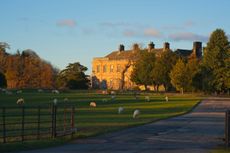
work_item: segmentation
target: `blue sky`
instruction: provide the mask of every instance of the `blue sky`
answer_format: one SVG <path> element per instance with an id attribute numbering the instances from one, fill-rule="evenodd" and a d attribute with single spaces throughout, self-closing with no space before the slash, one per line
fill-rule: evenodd
<path id="1" fill-rule="evenodd" d="M 112 51 L 117 49 L 119 44 L 124 44 L 127 50 L 131 47 L 133 43 L 140 43 L 144 48 L 152 40 L 155 44 L 156 48 L 162 47 L 163 42 L 169 42 L 172 49 L 180 48 L 191 49 L 193 41 L 202 41 L 205 46 L 211 32 L 217 28 L 221 28 L 225 30 L 226 34 L 230 34 L 230 0 L 134 0 L 36 0 L 0 0 L 0 42 L 6 42 L 10 44 L 11 49 L 7 51 L 14 54 L 18 48 L 19 50 L 30 49 L 36 51 L 38 55 L 60 69 L 65 68 L 69 63 L 78 61 L 89 68 L 88 74 L 91 74 L 91 62 L 94 57 L 101 57 L 106 55 Z"/>

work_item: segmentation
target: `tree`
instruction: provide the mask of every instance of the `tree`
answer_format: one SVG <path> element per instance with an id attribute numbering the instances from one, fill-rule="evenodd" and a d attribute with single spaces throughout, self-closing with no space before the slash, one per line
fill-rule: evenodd
<path id="1" fill-rule="evenodd" d="M 152 52 L 142 51 L 141 50 L 139 58 L 137 60 L 134 64 L 134 66 L 133 70 L 131 74 L 131 81 L 135 82 L 138 85 L 144 85 L 145 87 L 145 89 L 147 89 L 147 85 L 153 85 L 154 83 L 152 72 L 154 68 L 155 64 L 156 56 L 155 58 L 155 53 Z"/>
<path id="2" fill-rule="evenodd" d="M 168 91 L 172 86 L 171 82 L 170 75 L 169 75 L 172 68 L 175 64 L 177 60 L 177 58 L 176 54 L 169 50 L 163 52 L 160 57 L 156 60 L 156 62 L 155 66 L 153 70 L 153 79 L 157 85 L 163 85 L 166 91 Z"/>
<path id="3" fill-rule="evenodd" d="M 186 65 L 183 61 L 182 59 L 179 59 L 175 65 L 172 69 L 170 73 L 171 82 L 173 86 L 183 94 L 184 90 L 186 87 L 188 82 L 188 78 Z"/>
<path id="4" fill-rule="evenodd" d="M 4 74 L 0 72 L 0 87 L 7 87 L 7 82 Z"/>
<path id="5" fill-rule="evenodd" d="M 190 59 L 186 65 L 186 72 L 188 81 L 187 83 L 186 90 L 189 91 L 193 91 L 197 89 L 198 88 L 196 88 L 199 83 L 201 83 L 199 79 L 197 77 L 199 76 L 197 75 L 200 71 L 200 61 L 198 59 L 194 58 L 195 59 Z M 196 79 L 195 77 L 196 75 Z"/>
<path id="6" fill-rule="evenodd" d="M 1 49 L 0 54 L 0 68 L 5 75 L 7 82 L 7 87 L 10 88 L 52 88 L 54 85 L 55 71 L 52 65 L 45 61 L 40 58 L 33 50 L 29 49 L 22 51 L 22 54 L 18 49 L 16 54 L 9 54 L 5 52 L 5 49 Z"/>
<path id="7" fill-rule="evenodd" d="M 86 67 L 82 65 L 78 62 L 74 63 L 70 63 L 66 68 L 67 69 L 62 70 L 58 75 L 57 80 L 57 85 L 62 88 L 77 89 L 87 89 L 88 87 L 89 81 L 86 74 L 85 75 L 85 71 L 87 71 L 87 67 Z"/>
<path id="8" fill-rule="evenodd" d="M 206 84 L 210 84 L 209 85 L 208 89 L 214 88 L 212 89 L 218 92 L 221 92 L 226 90 L 230 88 L 228 87 L 229 69 L 229 60 L 230 56 L 229 54 L 230 44 L 227 37 L 225 33 L 222 29 L 216 29 L 211 35 L 207 44 L 207 46 L 205 49 L 204 59 L 203 64 L 205 68 L 209 73 L 210 74 L 212 79 Z"/>

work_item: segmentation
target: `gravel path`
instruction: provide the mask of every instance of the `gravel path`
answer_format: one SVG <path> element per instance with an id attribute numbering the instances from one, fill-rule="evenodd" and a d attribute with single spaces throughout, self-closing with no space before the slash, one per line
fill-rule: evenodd
<path id="1" fill-rule="evenodd" d="M 212 97 L 208 99 L 201 102 L 191 113 L 181 116 L 172 118 L 141 126 L 127 129 L 121 131 L 108 134 L 92 138 L 86 139 L 76 140 L 68 144 L 62 146 L 30 151 L 19 152 L 22 153 L 93 153 L 140 153 L 205 153 L 210 151 L 214 147 L 220 144 L 223 144 L 224 132 L 224 124 L 225 110 L 230 108 L 230 98 Z"/>

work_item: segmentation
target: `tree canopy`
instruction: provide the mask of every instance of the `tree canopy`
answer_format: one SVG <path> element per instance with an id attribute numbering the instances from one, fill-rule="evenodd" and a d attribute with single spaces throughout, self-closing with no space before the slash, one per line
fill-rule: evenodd
<path id="1" fill-rule="evenodd" d="M 20 53 L 19 49 L 16 54 L 10 54 L 4 51 L 4 50 L 10 46 L 6 43 L 0 43 L 0 70 L 2 70 L 7 81 L 7 87 L 10 88 L 53 88 L 54 86 L 55 74 L 56 76 L 57 71 L 49 62 L 45 61 L 38 56 L 35 51 L 31 50 L 32 49 L 25 50 Z"/>
<path id="2" fill-rule="evenodd" d="M 184 90 L 186 87 L 189 79 L 188 78 L 187 72 L 186 65 L 182 59 L 178 59 L 178 60 L 174 67 L 173 67 L 171 72 L 170 73 L 171 83 L 172 83 L 174 87 L 176 87 L 177 90 L 181 91 L 182 95 L 184 91 Z"/>
<path id="3" fill-rule="evenodd" d="M 7 82 L 4 74 L 0 72 L 0 87 L 4 87 L 3 88 L 7 87 Z"/>
<path id="4" fill-rule="evenodd" d="M 74 63 L 71 63 L 63 70 L 59 72 L 57 79 L 57 83 L 58 87 L 64 88 L 75 89 L 87 89 L 89 84 L 89 81 L 86 74 L 84 73 L 87 71 L 87 67 L 86 67 L 82 65 L 78 62 Z"/>
<path id="5" fill-rule="evenodd" d="M 151 52 L 143 51 L 141 51 L 138 60 L 135 62 L 133 70 L 131 76 L 131 81 L 135 82 L 138 85 L 145 85 L 143 86 L 147 87 L 147 85 L 153 85 L 154 83 L 152 72 L 155 65 L 155 59 L 156 61 L 155 53 Z"/>
<path id="6" fill-rule="evenodd" d="M 206 81 L 210 81 L 209 82 L 205 84 L 209 85 L 208 89 L 211 90 L 219 92 L 224 91 L 228 89 L 229 91 L 229 84 L 230 72 L 229 61 L 230 55 L 229 51 L 230 47 L 230 44 L 227 37 L 225 33 L 222 29 L 216 29 L 211 35 L 207 44 L 207 46 L 205 49 L 203 64 L 204 68 L 205 68 L 209 75 L 205 77 L 210 77 L 213 79 L 206 79 Z"/>
<path id="7" fill-rule="evenodd" d="M 175 64 L 177 60 L 177 57 L 175 53 L 170 50 L 166 50 L 168 51 L 164 51 L 161 55 L 156 61 L 155 68 L 154 66 L 153 73 L 153 80 L 154 80 L 156 84 L 160 85 L 164 85 L 166 91 L 168 91 L 172 86 L 170 80 L 170 75 L 169 75 L 172 68 Z"/>

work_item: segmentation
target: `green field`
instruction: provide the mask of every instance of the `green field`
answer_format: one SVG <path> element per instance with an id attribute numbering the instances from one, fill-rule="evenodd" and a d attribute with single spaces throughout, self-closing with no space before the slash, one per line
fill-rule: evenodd
<path id="1" fill-rule="evenodd" d="M 24 106 L 34 106 L 52 104 L 54 98 L 58 99 L 57 105 L 62 105 L 66 103 L 70 104 L 74 104 L 76 108 L 75 119 L 75 123 L 78 131 L 74 136 L 75 139 L 82 138 L 92 136 L 118 130 L 129 127 L 135 126 L 178 115 L 183 114 L 187 112 L 201 100 L 199 97 L 191 95 L 186 95 L 168 94 L 169 102 L 165 102 L 165 95 L 163 94 L 142 93 L 135 98 L 132 93 L 117 94 L 115 100 L 111 100 L 111 95 L 107 95 L 99 94 L 95 92 L 83 91 L 77 91 L 63 92 L 59 94 L 55 94 L 48 91 L 41 93 L 34 91 L 24 91 L 17 95 L 15 91 L 12 95 L 7 95 L 4 93 L 0 93 L 0 107 L 5 106 L 17 106 L 16 102 L 18 98 L 24 98 L 25 102 Z M 34 144 L 32 148 L 41 147 L 52 145 L 59 144 L 68 140 L 68 139 L 60 139 L 41 141 L 34 141 L 21 143 L 5 144 L 0 144 L 0 152 L 15 150 L 8 146 L 14 146 L 19 149 L 19 148 L 26 149 L 31 149 L 31 143 Z M 135 119 L 134 120 L 132 116 L 135 109 L 139 109 L 141 113 L 139 118 Z M 98 104 L 96 108 L 89 107 L 89 103 L 94 101 Z M 118 114 L 118 107 L 124 107 L 124 111 L 122 114 Z M 150 96 L 150 102 L 145 101 L 145 96 Z M 68 98 L 70 100 L 68 102 L 64 102 L 64 98 Z"/>

